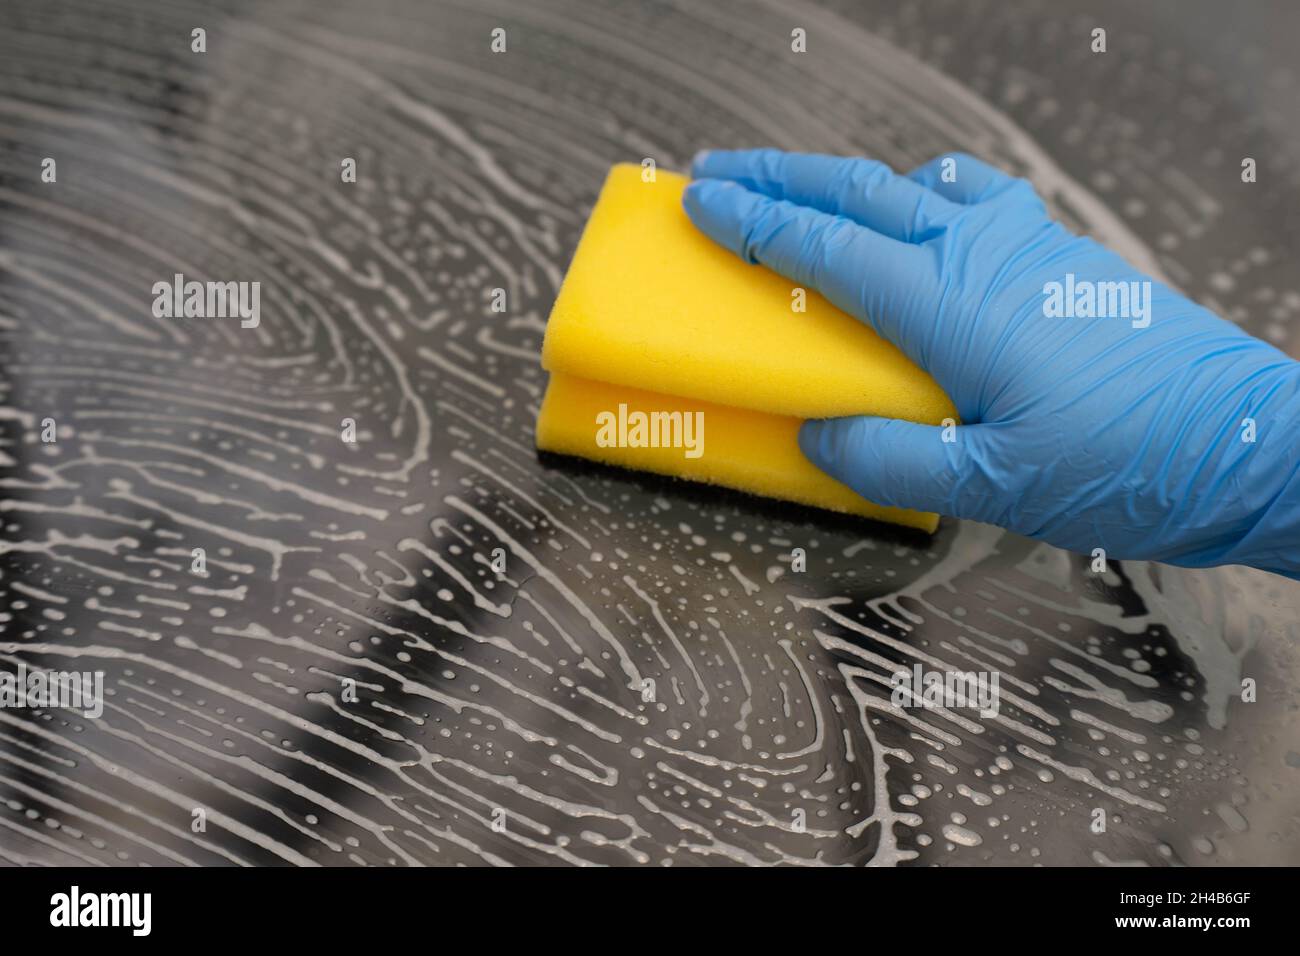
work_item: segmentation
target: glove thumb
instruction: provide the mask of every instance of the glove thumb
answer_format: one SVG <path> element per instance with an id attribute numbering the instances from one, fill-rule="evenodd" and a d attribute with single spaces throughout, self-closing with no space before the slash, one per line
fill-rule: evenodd
<path id="1" fill-rule="evenodd" d="M 799 432 L 800 449 L 813 464 L 874 503 L 985 521 L 1004 510 L 1005 494 L 998 494 L 998 483 L 991 479 L 997 470 L 988 465 L 988 432 L 980 425 L 940 427 L 918 424 L 903 420 L 864 416 L 860 417 L 805 421 Z"/>

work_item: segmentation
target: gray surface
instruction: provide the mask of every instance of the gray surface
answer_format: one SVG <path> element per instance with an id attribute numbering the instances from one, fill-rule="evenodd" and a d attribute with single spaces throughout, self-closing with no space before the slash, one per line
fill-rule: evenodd
<path id="1" fill-rule="evenodd" d="M 1300 585 L 1239 569 L 1196 573 L 1126 562 L 1096 576 L 1083 559 L 979 526 L 946 521 L 934 539 L 670 483 L 535 458 L 530 433 L 544 379 L 536 360 L 547 310 L 607 165 L 646 156 L 679 169 L 699 146 L 767 144 L 880 156 L 901 168 L 961 147 L 1031 176 L 1060 214 L 1295 354 L 1297 173 L 1293 12 L 1261 5 L 1211 18 L 1202 4 L 1102 4 L 1079 16 L 1050 3 L 955 2 L 693 7 L 575 3 L 264 3 L 237 5 L 7 2 L 0 16 L 0 628 L 0 661 L 106 670 L 111 697 L 101 720 L 0 709 L 0 860 L 9 863 L 894 863 L 1300 863 L 1296 632 Z M 918 658 L 933 667 L 1000 669 L 1007 698 L 998 720 L 891 710 L 882 679 Z M 190 278 L 261 280 L 263 321 L 153 319 L 150 286 L 180 270 Z M 1104 58 L 1086 51 L 1092 25 L 1110 30 Z M 1239 183 L 1240 156 L 1259 158 L 1260 183 Z M 193 547 L 210 555 L 206 580 L 189 573 Z M 791 27 L 808 29 L 808 54 L 789 53 Z M 358 159 L 359 182 L 338 182 L 343 156 Z M 58 183 L 38 181 L 43 156 L 58 158 Z M 509 313 L 488 310 L 491 288 L 508 289 Z M 192 27 L 208 29 L 208 53 L 189 52 Z M 507 54 L 487 51 L 494 26 L 507 28 Z M 508 553 L 503 580 L 486 565 L 495 547 Z M 38 439 L 45 417 L 60 423 L 56 446 Z M 339 440 L 342 418 L 359 422 L 357 445 Z M 1241 677 L 1258 681 L 1258 702 L 1240 702 Z M 790 573 L 791 548 L 807 549 L 808 571 Z M 360 701 L 340 701 L 343 678 L 358 681 Z M 1107 813 L 1106 833 L 1090 832 L 1095 807 Z"/>

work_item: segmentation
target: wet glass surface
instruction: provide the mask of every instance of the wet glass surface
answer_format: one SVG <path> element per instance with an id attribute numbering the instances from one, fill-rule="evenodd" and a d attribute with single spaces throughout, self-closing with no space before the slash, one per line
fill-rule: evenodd
<path id="1" fill-rule="evenodd" d="M 1194 4 L 1095 4 L 1087 16 L 1045 3 L 936 2 L 902 10 L 891 4 L 310 3 L 5 2 L 0 23 L 0 662 L 105 673 L 104 714 L 0 708 L 0 861 L 11 864 L 897 863 L 1300 863 L 1297 624 L 1300 584 L 1240 569 L 1193 572 L 1126 561 L 1094 573 L 1090 561 L 983 526 L 945 521 L 935 537 L 535 455 L 530 435 L 545 378 L 537 359 L 547 311 L 608 165 L 646 157 L 679 169 L 700 146 L 764 145 L 875 155 L 902 169 L 959 147 L 1031 177 L 1061 217 L 1296 355 L 1297 76 L 1282 37 L 1295 35 L 1296 14 L 1262 7 L 1223 28 Z M 1001 672 L 1000 712 L 902 710 L 890 703 L 889 674 L 915 666 Z M 174 277 L 261 282 L 260 321 L 154 318 L 152 286 Z M 1098 22 L 1110 31 L 1106 61 L 1091 55 L 1086 37 Z M 1237 172 L 1247 154 L 1268 174 L 1246 187 Z M 791 28 L 808 30 L 808 53 L 789 54 Z M 191 52 L 193 28 L 206 29 L 206 53 Z"/>

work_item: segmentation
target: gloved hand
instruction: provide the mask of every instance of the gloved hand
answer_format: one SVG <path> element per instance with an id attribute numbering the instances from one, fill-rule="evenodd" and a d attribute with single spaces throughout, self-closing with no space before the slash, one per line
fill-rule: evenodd
<path id="1" fill-rule="evenodd" d="M 1128 265 L 1122 257 L 1052 221 L 1031 186 L 965 154 L 940 157 L 903 177 L 876 161 L 764 151 L 710 151 L 697 156 L 683 204 L 695 225 L 724 247 L 820 293 L 900 348 L 946 389 L 964 423 L 949 431 L 903 421 L 865 417 L 806 422 L 799 436 L 803 452 L 818 466 L 872 501 L 993 523 L 1073 551 L 1191 566 L 1243 563 L 1300 578 L 1300 363 Z M 1086 315 L 1090 289 L 1099 318 Z"/>

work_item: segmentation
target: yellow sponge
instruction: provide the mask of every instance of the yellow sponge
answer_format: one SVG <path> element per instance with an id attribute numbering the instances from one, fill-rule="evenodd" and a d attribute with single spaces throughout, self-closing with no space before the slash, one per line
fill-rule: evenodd
<path id="1" fill-rule="evenodd" d="M 938 516 L 874 505 L 812 466 L 797 448 L 797 432 L 800 419 L 868 414 L 936 424 L 957 414 L 940 387 L 889 343 L 809 289 L 804 312 L 793 311 L 794 285 L 766 268 L 746 264 L 695 229 L 680 205 L 687 178 L 661 170 L 647 183 L 639 166 L 619 165 L 612 168 L 584 232 L 549 319 L 541 359 L 552 375 L 537 422 L 537 445 L 541 449 L 724 486 L 934 531 Z M 702 436 L 692 432 L 701 412 Z"/>

